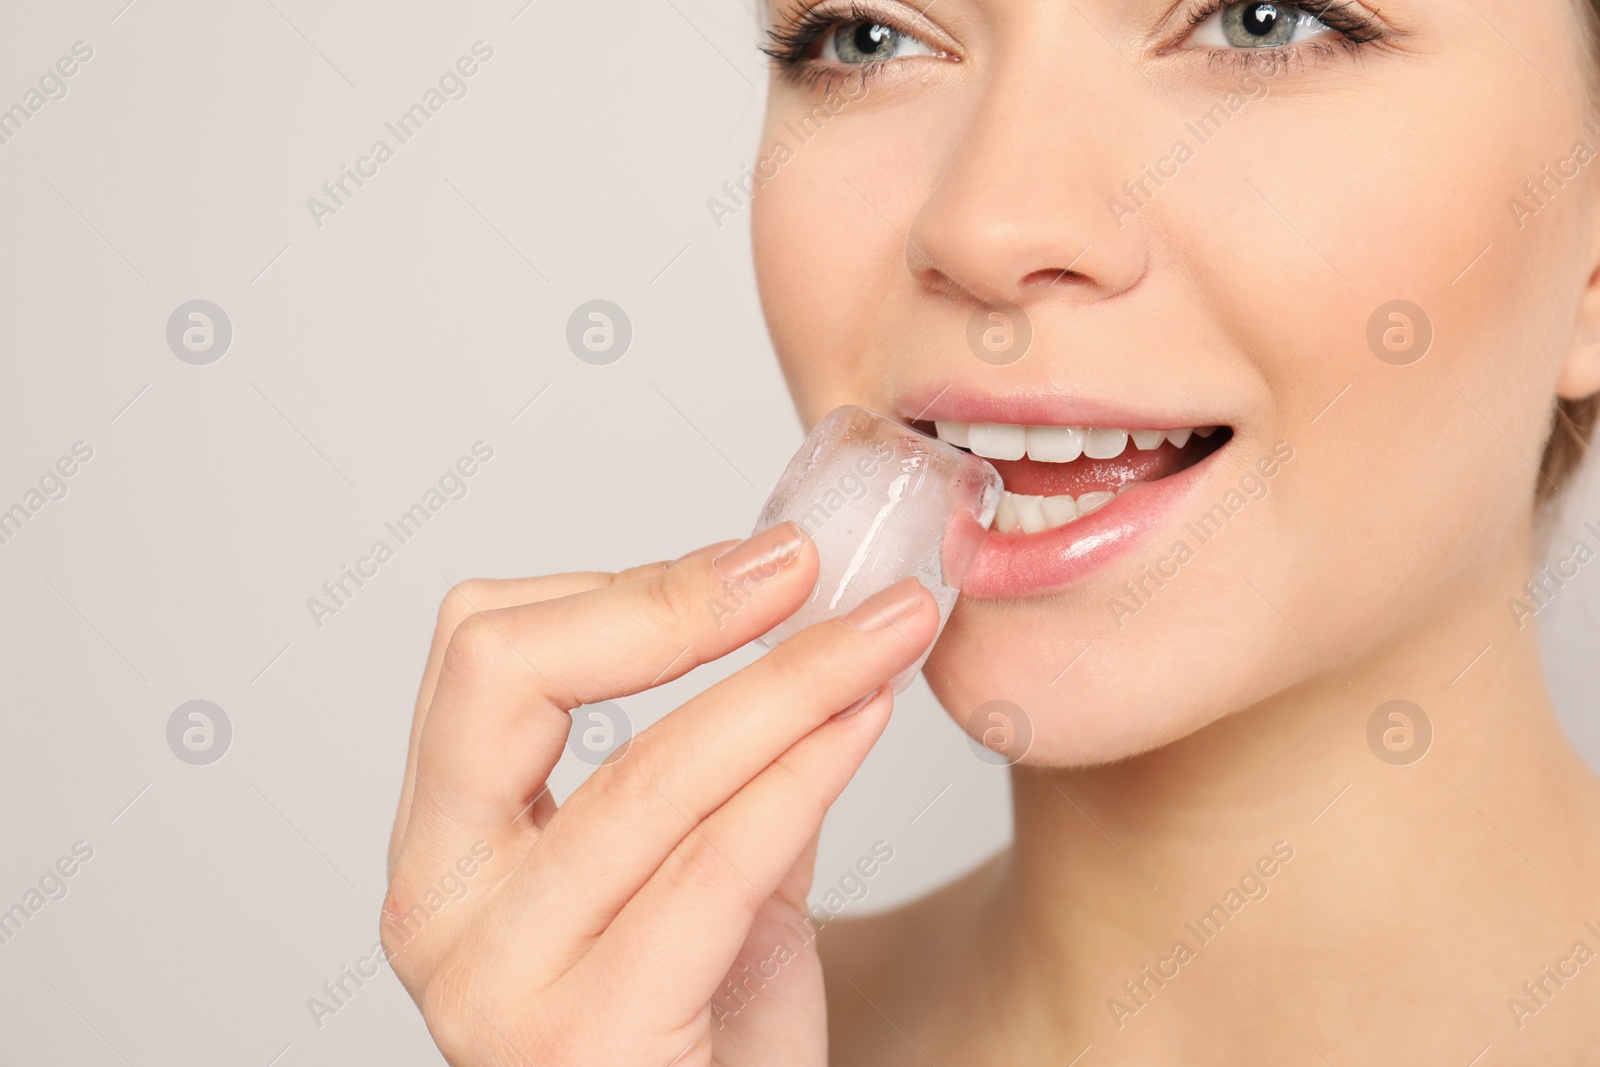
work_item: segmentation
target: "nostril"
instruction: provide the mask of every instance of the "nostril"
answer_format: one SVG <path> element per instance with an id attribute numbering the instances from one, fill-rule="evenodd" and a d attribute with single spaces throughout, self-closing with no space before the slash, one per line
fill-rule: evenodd
<path id="1" fill-rule="evenodd" d="M 917 278 L 929 292 L 960 302 L 969 302 L 977 299 L 969 289 L 943 271 L 932 267 L 915 273 Z"/>
<path id="2" fill-rule="evenodd" d="M 1025 276 L 1020 283 L 1020 288 L 1046 287 L 1056 285 L 1080 285 L 1092 281 L 1086 276 L 1069 268 L 1054 268 L 1034 271 Z"/>

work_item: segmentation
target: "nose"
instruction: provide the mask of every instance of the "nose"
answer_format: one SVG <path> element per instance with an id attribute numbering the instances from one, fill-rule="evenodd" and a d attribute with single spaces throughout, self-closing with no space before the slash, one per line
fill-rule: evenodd
<path id="1" fill-rule="evenodd" d="M 1148 125 L 1131 112 L 1145 83 L 1100 39 L 1063 41 L 1063 52 L 1041 57 L 1037 46 L 1011 58 L 996 55 L 985 87 L 952 143 L 941 179 L 920 207 L 907 234 L 906 262 L 914 277 L 928 290 L 980 304 L 1091 303 L 1131 290 L 1146 273 L 1149 249 L 1145 226 L 1116 203 L 1124 178 L 1138 176 L 1132 132 Z"/>

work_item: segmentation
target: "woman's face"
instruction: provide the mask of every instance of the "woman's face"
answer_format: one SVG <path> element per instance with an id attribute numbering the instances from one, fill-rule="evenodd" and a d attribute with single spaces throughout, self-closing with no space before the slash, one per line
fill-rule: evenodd
<path id="1" fill-rule="evenodd" d="M 771 21 L 790 62 L 774 75 L 752 211 L 764 311 L 795 400 L 807 423 L 848 402 L 919 422 L 994 458 L 1011 493 L 929 665 L 929 682 L 958 718 L 993 699 L 1017 704 L 1033 723 L 1032 762 L 1099 762 L 1159 745 L 1322 674 L 1485 597 L 1521 564 L 1553 399 L 1600 389 L 1593 351 L 1598 127 L 1585 127 L 1586 57 L 1577 10 L 1565 0 L 1326 0 L 1306 5 L 1177 0 L 935 0 L 933 4 L 773 0 Z"/>

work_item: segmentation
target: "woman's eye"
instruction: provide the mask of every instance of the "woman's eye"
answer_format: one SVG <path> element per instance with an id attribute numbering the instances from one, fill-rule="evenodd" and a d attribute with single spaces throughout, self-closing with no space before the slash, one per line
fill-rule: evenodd
<path id="1" fill-rule="evenodd" d="M 1229 4 L 1199 25 L 1190 39 L 1196 46 L 1242 49 L 1266 49 L 1282 47 L 1331 32 L 1331 28 L 1297 4 L 1249 0 Z"/>
<path id="2" fill-rule="evenodd" d="M 917 55 L 935 55 L 935 51 L 922 41 L 883 24 L 864 20 L 842 22 L 829 32 L 824 40 L 821 55 L 823 59 L 847 65 L 862 65 Z"/>

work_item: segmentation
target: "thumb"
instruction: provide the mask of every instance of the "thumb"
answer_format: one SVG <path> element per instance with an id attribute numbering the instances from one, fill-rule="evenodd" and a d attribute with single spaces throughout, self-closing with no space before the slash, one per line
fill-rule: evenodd
<path id="1" fill-rule="evenodd" d="M 820 835 L 820 831 L 812 836 L 778 886 L 773 895 L 775 900 L 792 907 L 798 912 L 805 912 L 807 908 L 807 898 L 814 880 L 815 863 Z"/>

